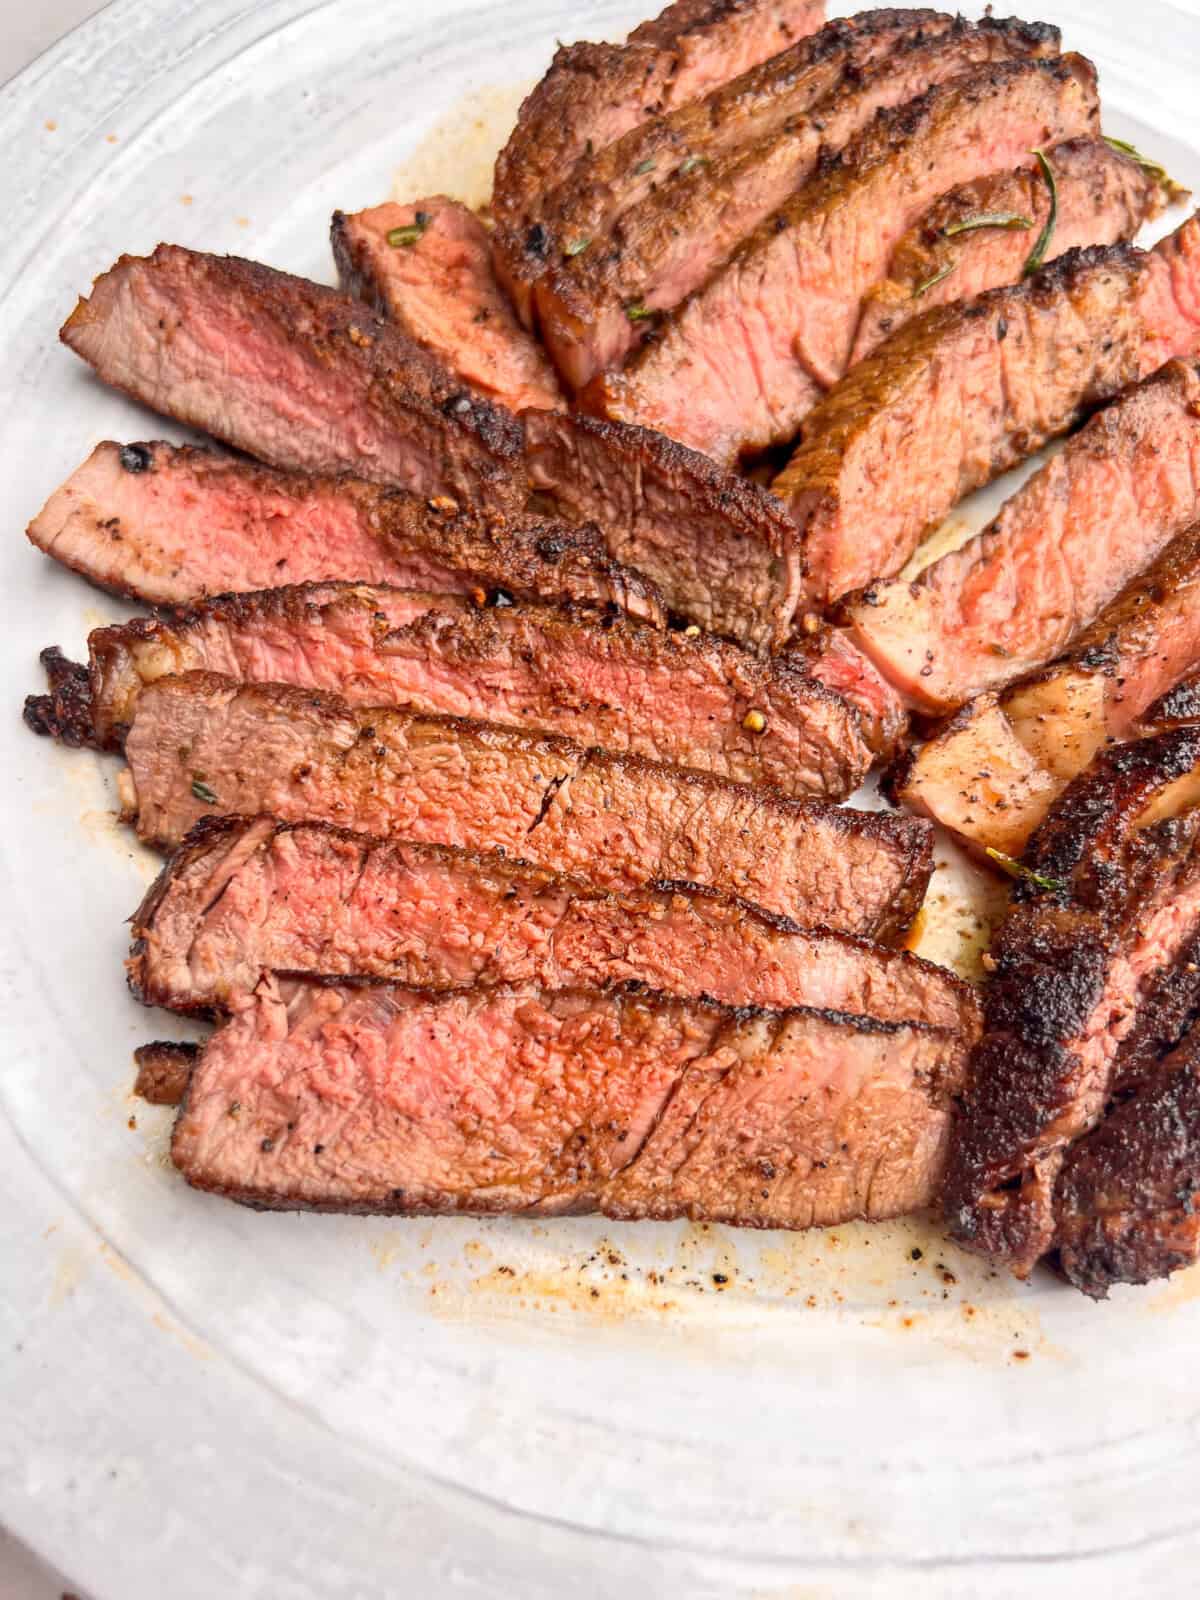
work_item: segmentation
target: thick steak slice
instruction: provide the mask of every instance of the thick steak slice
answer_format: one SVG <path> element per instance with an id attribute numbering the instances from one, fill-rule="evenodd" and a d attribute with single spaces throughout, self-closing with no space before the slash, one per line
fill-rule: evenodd
<path id="1" fill-rule="evenodd" d="M 914 581 L 872 585 L 848 610 L 852 637 L 914 708 L 937 713 L 953 709 L 978 692 L 1004 685 L 1057 658 L 1116 595 L 1176 536 L 1200 518 L 1200 375 L 1193 363 L 1171 362 L 1093 417 L 1069 442 L 1013 495 L 990 526 L 958 550 L 933 563 Z"/>
<path id="2" fill-rule="evenodd" d="M 496 222 L 497 266 L 523 316 L 529 317 L 531 286 L 544 267 L 549 242 L 541 222 L 545 196 L 571 181 L 577 165 L 641 123 L 702 96 L 819 28 L 824 20 L 824 0 L 678 0 L 657 17 L 637 27 L 624 44 L 582 43 L 559 47 L 547 73 L 522 103 L 514 129 L 496 161 L 492 204 Z"/>
<path id="3" fill-rule="evenodd" d="M 995 287 L 1017 282 L 1050 213 L 1050 192 L 1040 168 L 1025 164 L 1012 171 L 988 174 L 943 194 L 897 245 L 891 259 L 888 278 L 865 296 L 852 354 L 853 366 L 914 317 L 938 306 L 973 298 Z M 1046 246 L 1045 261 L 1051 261 L 1072 249 L 1131 241 L 1143 223 L 1161 212 L 1169 193 L 1155 172 L 1101 139 L 1079 138 L 1062 142 L 1046 152 L 1057 185 L 1057 216 Z"/>
<path id="4" fill-rule="evenodd" d="M 740 782 L 769 782 L 784 792 L 840 799 L 854 790 L 872 762 L 852 709 L 790 659 L 758 656 L 711 637 L 664 633 L 624 618 L 535 605 L 479 609 L 471 599 L 349 585 L 316 585 L 208 601 L 176 620 L 141 619 L 93 631 L 89 641 L 94 725 L 101 743 L 118 743 L 144 684 L 169 673 L 208 669 L 250 682 L 279 683 L 338 692 L 354 705 L 406 705 L 426 711 L 564 734 L 585 744 L 704 771 Z"/>
<path id="5" fill-rule="evenodd" d="M 1167 689 L 1200 662 L 1200 525 L 1177 537 L 1075 641 L 1069 653 L 1047 668 L 1010 686 L 999 698 L 989 695 L 969 704 L 944 732 L 918 752 L 898 793 L 905 802 L 974 843 L 1018 854 L 1057 796 L 1105 746 L 1132 738 L 1146 727 L 1177 719 L 1151 709 Z"/>
<path id="6" fill-rule="evenodd" d="M 328 825 L 235 820 L 202 824 L 169 863 L 134 917 L 130 985 L 142 1001 L 186 1011 L 225 1007 L 232 995 L 250 992 L 264 973 L 396 983 L 435 990 L 531 983 L 548 990 L 634 984 L 685 997 L 786 1009 L 794 1005 L 979 1032 L 974 990 L 945 971 L 908 954 L 844 935 L 801 930 L 788 920 L 693 886 L 665 885 L 618 896 L 551 873 L 445 847 L 366 838 Z"/>
<path id="7" fill-rule="evenodd" d="M 44 553 L 103 587 L 153 605 L 177 605 L 284 584 L 334 580 L 486 595 L 499 590 L 517 598 L 614 605 L 658 626 L 665 622 L 664 604 L 650 580 L 611 559 L 594 524 L 570 525 L 515 513 L 465 511 L 448 499 L 427 500 L 350 477 L 328 478 L 280 472 L 216 451 L 158 443 L 121 445 L 104 442 L 52 497 L 27 532 Z"/>
<path id="8" fill-rule="evenodd" d="M 801 447 L 772 487 L 800 524 L 811 590 L 824 603 L 900 571 L 922 539 L 965 495 L 1000 475 L 1160 364 L 1161 352 L 1184 357 L 1200 353 L 1200 218 L 1193 217 L 1157 252 L 1145 253 L 1125 244 L 1072 251 L 1017 286 L 996 289 L 965 303 L 937 308 L 911 321 L 838 383 L 806 420 Z M 1188 262 L 1192 277 L 1182 282 L 1178 263 Z"/>
<path id="9" fill-rule="evenodd" d="M 650 324 L 704 284 L 746 236 L 787 203 L 824 162 L 870 124 L 879 109 L 900 106 L 931 88 L 987 63 L 1058 52 L 1058 31 L 1014 22 L 973 24 L 916 12 L 907 27 L 895 25 L 896 13 L 884 13 L 885 27 L 839 25 L 846 44 L 827 53 L 817 68 L 795 74 L 798 90 L 816 75 L 825 80 L 826 94 L 801 97 L 783 125 L 669 175 L 598 238 L 581 225 L 561 240 L 535 290 L 539 325 L 558 368 L 571 388 L 582 388 L 599 372 L 620 366 Z M 592 238 L 587 249 L 576 249 L 583 238 Z"/>
<path id="10" fill-rule="evenodd" d="M 619 1219 L 680 1217 L 747 1226 L 799 1228 L 898 1215 L 929 1203 L 937 1196 L 966 1049 L 956 1032 L 806 1011 L 740 1011 L 661 997 L 515 988 L 433 996 L 412 989 L 323 987 L 266 980 L 207 1046 L 193 1074 L 171 1143 L 174 1162 L 190 1183 L 257 1206 L 395 1213 L 482 1212 L 557 1215 L 596 1211 Z"/>
<path id="11" fill-rule="evenodd" d="M 985 1034 L 971 1061 L 969 1085 L 947 1180 L 946 1209 L 956 1239 L 1025 1275 L 1054 1241 L 1053 1189 L 1066 1148 L 1099 1120 L 1109 1097 L 1119 1045 L 1133 1031 L 1141 1001 L 1200 928 L 1200 730 L 1188 729 L 1118 747 L 1104 754 L 1068 789 L 1030 843 L 1022 864 L 1042 880 L 1015 883 L 1012 908 L 992 947 L 994 973 L 985 993 Z"/>
<path id="12" fill-rule="evenodd" d="M 884 276 L 894 246 L 940 193 L 985 171 L 1016 166 L 1034 147 L 1097 132 L 1098 106 L 1094 68 L 1071 54 L 1058 60 L 998 62 L 931 90 L 913 102 L 880 115 L 829 167 L 743 242 L 720 271 L 657 325 L 654 338 L 622 372 L 596 380 L 584 394 L 588 408 L 617 419 L 651 426 L 724 462 L 790 440 L 818 398 L 848 367 L 863 294 Z"/>
<path id="13" fill-rule="evenodd" d="M 63 327 L 60 337 L 108 382 L 159 412 L 205 431 L 275 466 L 319 473 L 351 471 L 364 478 L 488 508 L 524 502 L 521 429 L 509 412 L 472 393 L 418 345 L 349 296 L 252 262 L 161 245 L 150 258 L 124 257 L 97 282 Z"/>
<path id="14" fill-rule="evenodd" d="M 932 865 L 928 823 L 793 799 L 700 775 L 579 748 L 566 740 L 390 709 L 354 709 L 331 696 L 275 686 L 246 686 L 204 673 L 159 680 L 142 691 L 126 746 L 125 791 L 142 840 L 170 848 L 206 814 L 274 815 L 285 821 L 325 820 L 360 832 L 501 852 L 617 891 L 666 881 L 692 882 L 745 899 L 802 924 L 884 939 L 908 927 L 924 897 Z"/>
<path id="15" fill-rule="evenodd" d="M 564 401 L 548 357 L 518 320 L 495 275 L 490 234 L 477 216 L 464 205 L 441 195 L 402 205 L 388 203 L 350 215 L 335 212 L 330 236 L 343 290 L 371 304 L 478 392 L 516 411 L 528 406 L 558 408 Z"/>

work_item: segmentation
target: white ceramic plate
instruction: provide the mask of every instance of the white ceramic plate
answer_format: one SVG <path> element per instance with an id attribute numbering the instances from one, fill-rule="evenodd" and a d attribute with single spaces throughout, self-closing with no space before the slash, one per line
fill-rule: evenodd
<path id="1" fill-rule="evenodd" d="M 100 387 L 54 340 L 76 294 L 117 255 L 171 239 L 328 277 L 328 213 L 378 201 L 403 163 L 405 185 L 478 189 L 484 156 L 559 36 L 619 37 L 641 14 L 628 0 L 427 0 L 119 0 L 6 89 L 0 104 L 0 311 L 5 693 L 0 918 L 0 1518 L 97 1600 L 335 1600 L 355 1596 L 1058 1595 L 1079 1585 L 1177 1596 L 1194 1592 L 1197 1419 L 1191 1361 L 1200 1326 L 1200 1276 L 1092 1305 L 1047 1279 L 1022 1288 L 954 1252 L 921 1223 L 795 1237 L 682 1226 L 379 1221 L 253 1214 L 188 1191 L 165 1162 L 167 1117 L 130 1100 L 132 1047 L 179 1025 L 136 1008 L 122 990 L 123 925 L 154 867 L 111 820 L 113 764 L 34 741 L 17 719 L 44 643 L 80 649 L 86 629 L 119 609 L 34 554 L 19 532 L 48 493 L 98 440 L 172 432 Z M 1076 1 L 1037 8 L 1101 64 L 1109 131 L 1133 138 L 1200 190 L 1200 23 L 1172 7 Z"/>

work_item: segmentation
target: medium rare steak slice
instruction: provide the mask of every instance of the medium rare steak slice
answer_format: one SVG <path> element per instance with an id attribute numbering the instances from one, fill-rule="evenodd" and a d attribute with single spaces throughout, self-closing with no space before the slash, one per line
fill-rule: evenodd
<path id="1" fill-rule="evenodd" d="M 1050 192 L 1040 167 L 1024 164 L 1015 170 L 990 174 L 959 186 L 939 198 L 893 250 L 888 278 L 865 296 L 852 353 L 852 366 L 916 316 L 939 306 L 972 298 L 1000 285 L 1018 282 L 1037 239 L 1049 220 Z M 1051 261 L 1072 249 L 1131 241 L 1143 223 L 1162 211 L 1168 192 L 1155 171 L 1102 139 L 1080 138 L 1062 142 L 1045 153 L 1056 179 L 1057 209 L 1044 260 Z"/>
<path id="2" fill-rule="evenodd" d="M 664 633 L 626 619 L 533 605 L 481 610 L 469 599 L 348 585 L 315 585 L 208 601 L 176 621 L 142 619 L 93 631 L 89 639 L 94 727 L 102 743 L 117 743 L 143 685 L 169 673 L 206 669 L 247 681 L 338 691 L 353 705 L 397 705 L 506 725 L 559 732 L 586 744 L 709 772 L 740 782 L 769 782 L 784 792 L 842 798 L 858 786 L 872 757 L 849 705 L 787 658 L 757 656 L 717 639 Z"/>
<path id="3" fill-rule="evenodd" d="M 916 755 L 898 797 L 971 842 L 1018 854 L 1055 799 L 1104 746 L 1130 739 L 1146 728 L 1172 719 L 1151 709 L 1168 688 L 1200 662 L 1200 528 L 1197 524 L 1173 541 L 1076 640 L 1068 654 L 1047 668 L 1010 686 L 999 699 L 987 695 L 965 708 L 949 727 Z M 1005 751 L 1014 751 L 1010 760 L 997 759 Z"/>
<path id="4" fill-rule="evenodd" d="M 489 231 L 468 207 L 442 195 L 403 205 L 388 203 L 353 214 L 334 213 L 331 242 L 343 289 L 369 303 L 477 391 L 515 411 L 528 406 L 558 408 L 564 401 L 548 357 L 517 319 L 508 298 L 496 280 Z"/>
<path id="5" fill-rule="evenodd" d="M 967 1047 L 956 1032 L 804 1010 L 737 1010 L 655 996 L 515 988 L 433 996 L 412 989 L 323 987 L 266 980 L 207 1045 L 190 1082 L 172 1141 L 172 1159 L 190 1183 L 256 1206 L 394 1213 L 476 1212 L 557 1215 L 596 1211 L 620 1219 L 681 1217 L 746 1226 L 798 1228 L 897 1215 L 928 1204 L 938 1192 Z"/>
<path id="6" fill-rule="evenodd" d="M 656 319 L 703 285 L 747 235 L 787 204 L 818 168 L 870 124 L 879 109 L 901 106 L 931 88 L 987 63 L 1058 52 L 1057 30 L 1013 22 L 972 24 L 959 19 L 915 13 L 907 27 L 894 25 L 898 13 L 883 13 L 887 26 L 843 27 L 847 44 L 827 54 L 819 69 L 828 91 L 799 105 L 781 126 L 696 162 L 683 174 L 668 175 L 598 238 L 579 225 L 563 240 L 535 289 L 539 326 L 558 368 L 571 388 L 582 388 L 599 372 L 618 367 Z M 574 249 L 579 240 L 591 237 L 587 249 Z M 796 73 L 798 84 L 815 73 Z"/>
<path id="7" fill-rule="evenodd" d="M 580 748 L 563 739 L 383 708 L 353 709 L 335 697 L 276 686 L 246 686 L 205 673 L 159 680 L 143 690 L 126 744 L 123 790 L 143 841 L 174 847 L 203 815 L 274 815 L 285 821 L 325 820 L 361 832 L 503 853 L 616 891 L 665 881 L 694 883 L 745 899 L 805 925 L 888 939 L 908 927 L 924 897 L 932 865 L 928 823 L 791 799 L 697 774 Z"/>
<path id="8" fill-rule="evenodd" d="M 531 285 L 544 267 L 550 243 L 541 221 L 545 196 L 571 181 L 577 165 L 636 126 L 702 96 L 819 28 L 824 20 L 824 0 L 678 0 L 657 17 L 639 26 L 622 45 L 586 42 L 559 47 L 547 73 L 522 103 L 514 129 L 496 161 L 492 204 L 496 222 L 497 266 L 521 313 L 528 318 Z"/>
<path id="9" fill-rule="evenodd" d="M 614 605 L 658 626 L 665 622 L 664 604 L 649 579 L 613 561 L 594 525 L 573 526 L 516 513 L 460 511 L 449 499 L 426 500 L 350 477 L 324 478 L 280 472 L 213 450 L 149 443 L 123 446 L 104 442 L 53 496 L 28 530 L 29 539 L 51 557 L 107 589 L 153 605 L 176 605 L 284 584 L 337 580 L 483 595 L 499 590 L 517 598 Z"/>
<path id="10" fill-rule="evenodd" d="M 275 466 L 317 473 L 349 472 L 426 496 L 447 494 L 467 505 L 520 507 L 525 495 L 520 428 L 511 414 L 469 391 L 416 343 L 347 295 L 256 263 L 161 244 L 151 258 L 124 257 L 97 282 L 63 327 L 61 338 L 108 382 L 159 412 L 205 431 Z"/>
<path id="11" fill-rule="evenodd" d="M 685 997 L 785 1009 L 797 1005 L 978 1032 L 978 1008 L 970 986 L 904 952 L 838 934 L 802 931 L 792 922 L 693 886 L 665 885 L 619 896 L 552 873 L 438 846 L 372 839 L 323 825 L 234 820 L 201 825 L 169 863 L 134 917 L 130 985 L 142 1001 L 186 1011 L 225 1007 L 233 995 L 250 992 L 264 973 L 392 982 L 434 990 L 531 983 L 548 990 L 635 984 Z"/>
<path id="12" fill-rule="evenodd" d="M 1172 539 L 1200 519 L 1200 376 L 1195 365 L 1172 361 L 1096 415 L 1010 499 L 990 526 L 960 549 L 938 559 L 913 581 L 875 584 L 848 609 L 852 638 L 915 709 L 937 713 L 953 709 L 980 691 L 1003 686 L 1055 659 Z"/>
<path id="13" fill-rule="evenodd" d="M 1073 251 L 1015 287 L 995 289 L 973 300 L 923 313 L 852 370 L 807 418 L 800 448 L 772 487 L 800 524 L 811 590 L 824 603 L 902 569 L 922 539 L 965 495 L 1000 475 L 1160 364 L 1162 350 L 1179 357 L 1200 354 L 1200 218 L 1193 217 L 1157 252 L 1144 253 L 1126 244 Z"/>
<path id="14" fill-rule="evenodd" d="M 880 116 L 825 171 L 750 235 L 718 273 L 657 325 L 654 338 L 621 373 L 598 379 L 584 394 L 586 406 L 600 414 L 653 427 L 724 462 L 791 440 L 823 390 L 845 374 L 863 294 L 884 276 L 894 245 L 942 192 L 985 171 L 1014 167 L 1035 147 L 1097 132 L 1098 106 L 1094 69 L 1078 55 L 1059 59 L 993 63 Z"/>
<path id="15" fill-rule="evenodd" d="M 1066 792 L 1031 841 L 1022 864 L 1033 875 L 1014 884 L 1012 908 L 992 947 L 993 975 L 985 991 L 984 1035 L 971 1061 L 968 1089 L 947 1179 L 946 1208 L 955 1238 L 1025 1276 L 1054 1240 L 1053 1190 L 1066 1148 L 1099 1120 L 1109 1097 L 1119 1045 L 1134 1029 L 1141 1000 L 1200 930 L 1200 731 L 1189 728 L 1106 751 Z"/>

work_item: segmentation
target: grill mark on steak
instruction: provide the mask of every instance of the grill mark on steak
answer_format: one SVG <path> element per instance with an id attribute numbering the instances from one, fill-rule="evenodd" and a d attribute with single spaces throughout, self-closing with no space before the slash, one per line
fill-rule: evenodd
<path id="1" fill-rule="evenodd" d="M 1058 34 L 1041 26 L 986 19 L 978 25 L 945 15 L 884 13 L 884 26 L 842 24 L 843 49 L 826 51 L 817 70 L 792 75 L 798 103 L 781 125 L 758 132 L 662 181 L 600 233 L 579 224 L 569 237 L 591 237 L 589 248 L 575 255 L 557 248 L 536 286 L 537 321 L 566 384 L 578 390 L 603 371 L 619 367 L 650 323 L 643 313 L 663 314 L 703 285 L 747 235 L 789 202 L 806 181 L 870 123 L 880 109 L 898 107 L 934 86 L 989 62 L 1058 53 Z M 639 308 L 639 321 L 630 320 L 630 306 Z"/>
<path id="2" fill-rule="evenodd" d="M 965 1049 L 953 1032 L 914 1025 L 892 1026 L 805 1010 L 772 1013 L 684 1003 L 659 996 L 505 989 L 435 997 L 397 988 L 347 990 L 265 982 L 208 1044 L 194 1073 L 172 1142 L 173 1160 L 190 1183 L 256 1206 L 388 1213 L 497 1212 L 556 1215 L 596 1211 L 621 1219 L 688 1217 L 738 1225 L 799 1227 L 895 1215 L 928 1203 L 937 1192 Z"/>
<path id="3" fill-rule="evenodd" d="M 526 494 L 520 426 L 506 410 L 468 391 L 421 347 L 348 295 L 252 262 L 161 245 L 150 258 L 121 257 L 64 324 L 60 337 L 109 383 L 154 409 L 194 426 L 274 466 L 326 474 L 349 470 L 374 482 L 397 485 L 423 496 L 448 495 L 467 505 L 520 507 Z"/>
<path id="4" fill-rule="evenodd" d="M 142 690 L 126 745 L 125 794 L 142 840 L 174 847 L 201 816 L 273 814 L 283 821 L 326 820 L 369 834 L 496 851 L 618 891 L 666 881 L 698 883 L 812 926 L 888 940 L 907 928 L 924 897 L 932 866 L 929 825 L 914 819 L 868 813 L 747 788 L 698 774 L 582 749 L 566 740 L 378 707 L 355 710 L 332 696 L 286 688 L 241 685 L 208 673 L 159 680 Z M 535 831 L 529 830 L 554 779 L 566 779 Z"/>
<path id="5" fill-rule="evenodd" d="M 144 684 L 169 673 L 207 669 L 249 682 L 280 683 L 338 692 L 354 705 L 408 705 L 425 711 L 561 733 L 590 745 L 710 772 L 740 782 L 768 782 L 789 793 L 842 798 L 858 785 L 872 761 L 851 707 L 786 657 L 764 657 L 712 638 L 663 633 L 618 616 L 600 618 L 577 609 L 524 605 L 482 611 L 469 599 L 358 585 L 311 585 L 210 600 L 173 619 L 143 619 L 94 630 L 89 639 L 94 727 L 104 744 L 118 744 Z"/>
<path id="6" fill-rule="evenodd" d="M 654 339 L 621 372 L 595 381 L 582 395 L 587 410 L 653 427 L 724 462 L 790 440 L 815 402 L 847 369 L 862 295 L 884 276 L 893 246 L 938 195 L 984 170 L 1014 167 L 1036 146 L 1097 132 L 1098 108 L 1094 68 L 1080 57 L 993 63 L 893 110 L 885 111 L 788 204 L 752 233 L 709 281 L 660 322 Z"/>

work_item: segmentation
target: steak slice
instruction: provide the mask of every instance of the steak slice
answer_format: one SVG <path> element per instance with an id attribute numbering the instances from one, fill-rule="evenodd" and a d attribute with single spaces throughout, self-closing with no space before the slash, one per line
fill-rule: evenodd
<path id="1" fill-rule="evenodd" d="M 1069 653 L 1045 669 L 1012 685 L 1000 697 L 984 696 L 969 705 L 942 734 L 918 753 L 899 791 L 900 799 L 972 842 L 1018 853 L 1057 795 L 1108 745 L 1130 739 L 1146 728 L 1172 719 L 1152 709 L 1167 688 L 1200 662 L 1200 524 L 1176 538 L 1075 641 Z M 997 761 L 997 753 L 1015 748 L 1011 761 Z"/>
<path id="2" fill-rule="evenodd" d="M 347 295 L 252 262 L 161 245 L 150 258 L 123 257 L 76 307 L 60 337 L 109 383 L 159 412 L 205 431 L 275 466 L 325 474 L 349 470 L 372 481 L 407 488 L 422 496 L 448 495 L 467 505 L 520 507 L 525 497 L 521 429 L 510 413 L 471 393 L 420 346 Z"/>
<path id="3" fill-rule="evenodd" d="M 1004 685 L 1058 657 L 1115 596 L 1176 536 L 1200 518 L 1200 371 L 1192 363 L 1171 362 L 1101 411 L 1011 497 L 989 527 L 958 550 L 941 557 L 911 582 L 893 581 L 872 586 L 848 609 L 852 637 L 913 708 L 936 713 L 953 709 L 978 692 Z"/>
<path id="4" fill-rule="evenodd" d="M 681 1217 L 746 1226 L 799 1228 L 898 1215 L 929 1203 L 937 1194 L 967 1047 L 956 1032 L 804 1010 L 738 1010 L 650 995 L 544 992 L 529 986 L 434 996 L 413 989 L 327 987 L 265 981 L 208 1044 L 192 1076 L 171 1144 L 175 1164 L 191 1184 L 260 1207 L 420 1214 L 454 1212 L 560 1215 L 596 1211 L 620 1219 Z"/>
<path id="5" fill-rule="evenodd" d="M 1031 841 L 1022 863 L 1035 877 L 1014 884 L 1012 908 L 992 947 L 993 976 L 985 992 L 984 1035 L 972 1059 L 967 1093 L 947 1179 L 946 1208 L 955 1238 L 1026 1275 L 1054 1241 L 1053 1190 L 1066 1148 L 1099 1120 L 1109 1097 L 1119 1045 L 1134 1029 L 1141 1001 L 1200 931 L 1200 730 L 1188 729 L 1117 747 L 1101 756 L 1064 794 Z"/>
<path id="6" fill-rule="evenodd" d="M 496 161 L 492 205 L 496 221 L 497 267 L 523 316 L 528 320 L 531 286 L 544 266 L 549 242 L 541 221 L 545 196 L 571 181 L 576 165 L 621 137 L 628 129 L 704 95 L 820 27 L 824 19 L 824 0 L 678 0 L 657 17 L 637 27 L 624 44 L 582 43 L 559 47 L 547 72 L 521 105 L 516 125 Z"/>
<path id="7" fill-rule="evenodd" d="M 123 445 L 104 442 L 53 496 L 28 530 L 29 539 L 46 554 L 103 587 L 151 605 L 176 605 L 283 584 L 337 580 L 485 595 L 499 590 L 517 598 L 573 601 L 619 607 L 657 626 L 665 622 L 664 604 L 650 580 L 612 560 L 595 525 L 574 526 L 517 513 L 460 511 L 449 499 L 426 500 L 350 477 L 326 478 L 279 472 L 217 451 L 159 443 Z"/>
<path id="8" fill-rule="evenodd" d="M 582 225 L 556 240 L 550 264 L 535 286 L 538 322 L 556 364 L 571 388 L 581 388 L 600 372 L 619 367 L 653 321 L 703 285 L 744 238 L 788 203 L 824 162 L 870 124 L 879 109 L 900 106 L 932 87 L 992 61 L 1022 59 L 1058 51 L 1057 29 L 986 19 L 980 24 L 919 12 L 897 26 L 904 13 L 884 13 L 882 23 L 831 25 L 845 43 L 817 54 L 818 66 L 792 74 L 798 92 L 796 107 L 781 126 L 696 161 L 685 172 L 668 175 L 597 237 Z M 804 93 L 819 77 L 827 92 Z"/>
<path id="9" fill-rule="evenodd" d="M 1094 68 L 1079 56 L 1053 60 L 1003 61 L 986 66 L 877 117 L 818 177 L 750 235 L 711 279 L 657 325 L 654 338 L 623 371 L 594 381 L 582 397 L 588 410 L 653 427 L 724 462 L 792 439 L 822 391 L 843 375 L 848 365 L 862 296 L 885 275 L 894 245 L 941 193 L 983 172 L 1016 166 L 1035 147 L 1097 132 L 1098 106 Z"/>
<path id="10" fill-rule="evenodd" d="M 142 840 L 174 847 L 203 815 L 272 815 L 284 821 L 325 820 L 364 833 L 494 851 L 618 891 L 666 881 L 696 883 L 754 903 L 805 925 L 887 940 L 907 928 L 923 900 L 931 869 L 931 830 L 926 822 L 795 800 L 692 773 L 580 748 L 563 739 L 385 708 L 351 708 L 335 697 L 278 686 L 247 686 L 207 674 L 157 680 L 142 691 L 124 752 L 130 768 L 122 783 Z"/>
<path id="11" fill-rule="evenodd" d="M 368 838 L 322 824 L 283 824 L 267 818 L 201 823 L 169 863 L 134 916 L 129 985 L 141 1001 L 187 1011 L 222 1009 L 270 972 L 310 978 L 390 982 L 435 990 L 530 983 L 547 990 L 638 985 L 685 997 L 785 1009 L 797 1005 L 978 1032 L 978 1008 L 971 987 L 917 957 L 845 935 L 807 930 L 747 903 L 687 885 L 664 885 L 618 896 L 551 873 L 445 847 Z"/>
<path id="12" fill-rule="evenodd" d="M 872 762 L 850 706 L 788 659 L 757 656 L 716 639 L 664 633 L 624 619 L 531 605 L 481 610 L 469 599 L 348 585 L 315 585 L 207 601 L 177 620 L 140 619 L 92 631 L 89 641 L 94 725 L 101 743 L 117 744 L 145 684 L 167 674 L 206 669 L 246 681 L 336 691 L 354 705 L 394 705 L 519 727 L 559 732 L 586 744 L 712 773 L 739 782 L 769 782 L 784 792 L 842 798 L 856 788 Z"/>
<path id="13" fill-rule="evenodd" d="M 993 288 L 1018 281 L 1037 239 L 1049 220 L 1050 191 L 1040 169 L 1026 164 L 1011 171 L 993 173 L 959 186 L 939 198 L 894 249 L 887 278 L 864 297 L 851 363 L 860 361 L 914 317 L 937 306 L 970 299 Z M 1160 213 L 1169 195 L 1156 171 L 1101 139 L 1079 138 L 1062 142 L 1045 152 L 1056 181 L 1057 211 L 1044 259 L 1050 262 L 1071 249 L 1131 241 L 1143 223 Z"/>
<path id="14" fill-rule="evenodd" d="M 388 203 L 350 215 L 335 212 L 331 232 L 333 251 L 343 290 L 371 304 L 476 391 L 515 411 L 528 406 L 558 408 L 564 401 L 548 357 L 518 320 L 507 297 L 496 279 L 489 230 L 467 206 L 441 195 L 404 205 Z"/>
<path id="15" fill-rule="evenodd" d="M 1125 244 L 1072 251 L 1015 287 L 994 289 L 969 302 L 933 309 L 912 321 L 848 374 L 808 417 L 799 450 L 772 486 L 800 525 L 811 590 L 824 604 L 902 569 L 922 539 L 967 494 L 996 478 L 1158 365 L 1164 336 L 1174 356 L 1200 354 L 1200 217 L 1185 223 L 1195 278 L 1172 303 L 1173 323 L 1168 333 L 1160 313 L 1177 241 L 1167 241 L 1167 254 L 1145 253 Z"/>
<path id="16" fill-rule="evenodd" d="M 1141 726 L 1145 732 L 1164 731 L 1169 728 L 1200 722 L 1200 673 L 1193 673 L 1183 678 L 1148 707 L 1141 719 Z"/>

